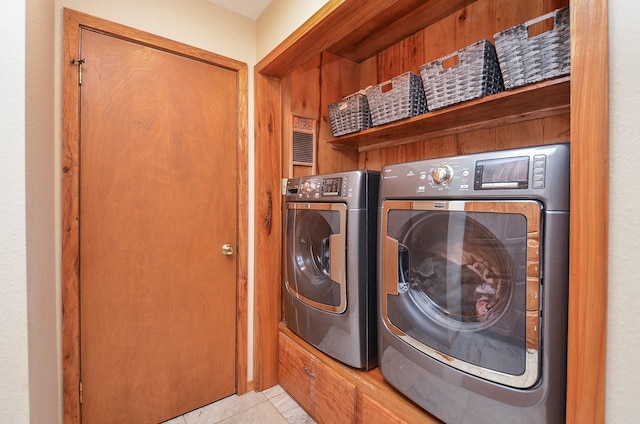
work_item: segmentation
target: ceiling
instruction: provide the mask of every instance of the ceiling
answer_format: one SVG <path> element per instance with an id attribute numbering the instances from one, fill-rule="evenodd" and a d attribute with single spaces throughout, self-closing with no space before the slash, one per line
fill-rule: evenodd
<path id="1" fill-rule="evenodd" d="M 273 0 L 208 0 L 211 2 L 226 9 L 233 11 L 254 20 L 261 14 L 272 1 Z"/>

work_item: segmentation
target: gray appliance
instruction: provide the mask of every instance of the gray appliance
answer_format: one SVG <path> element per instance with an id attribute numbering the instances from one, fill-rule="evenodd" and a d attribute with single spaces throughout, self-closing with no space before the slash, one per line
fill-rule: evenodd
<path id="1" fill-rule="evenodd" d="M 401 392 L 426 410 L 447 423 L 563 423 L 565 418 L 569 219 L 569 144 L 558 144 L 442 158 L 385 166 L 381 172 L 380 192 L 379 287 L 379 365 L 383 377 Z"/>
<path id="2" fill-rule="evenodd" d="M 376 290 L 377 216 L 379 173 L 364 170 L 288 179 L 285 197 L 283 310 L 287 326 L 305 340 L 330 356 L 352 367 L 369 369 L 377 365 L 377 311 Z"/>

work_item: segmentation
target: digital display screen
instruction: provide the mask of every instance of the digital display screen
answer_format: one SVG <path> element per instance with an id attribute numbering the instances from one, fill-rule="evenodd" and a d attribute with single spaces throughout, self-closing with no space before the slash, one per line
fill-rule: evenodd
<path id="1" fill-rule="evenodd" d="M 498 159 L 479 161 L 476 164 L 474 188 L 479 190 L 484 189 L 522 189 L 528 187 L 530 157 L 515 157 L 517 158 Z"/>
<path id="2" fill-rule="evenodd" d="M 341 176 L 336 178 L 329 178 L 323 179 L 322 187 L 321 192 L 323 196 L 337 196 L 341 195 L 342 181 Z"/>

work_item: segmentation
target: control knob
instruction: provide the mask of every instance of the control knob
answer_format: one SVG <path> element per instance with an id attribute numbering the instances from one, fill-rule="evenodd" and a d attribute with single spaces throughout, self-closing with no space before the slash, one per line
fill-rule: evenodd
<path id="1" fill-rule="evenodd" d="M 302 191 L 306 192 L 307 194 L 312 193 L 315 189 L 316 188 L 315 185 L 313 181 L 305 181 L 303 184 Z"/>
<path id="2" fill-rule="evenodd" d="M 432 179 L 435 184 L 440 186 L 448 184 L 453 178 L 454 172 L 450 165 L 440 165 L 433 169 L 431 173 Z"/>

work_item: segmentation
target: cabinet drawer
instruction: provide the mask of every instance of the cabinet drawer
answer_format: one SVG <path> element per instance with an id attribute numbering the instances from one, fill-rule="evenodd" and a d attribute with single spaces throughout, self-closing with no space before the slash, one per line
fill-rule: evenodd
<path id="1" fill-rule="evenodd" d="M 314 416 L 314 395 L 316 374 L 312 372 L 311 356 L 288 338 L 281 334 L 279 340 L 279 378 L 280 386 L 290 394 L 297 402 L 309 415 Z"/>
<path id="2" fill-rule="evenodd" d="M 279 372 L 280 385 L 320 424 L 355 423 L 356 395 L 356 388 L 354 384 L 344 378 L 289 338 L 281 333 L 280 337 Z"/>

